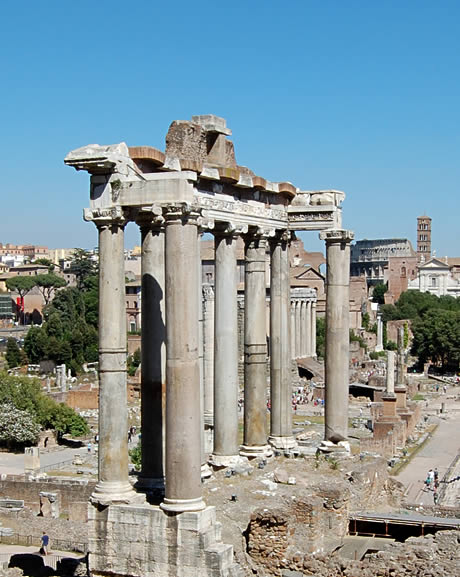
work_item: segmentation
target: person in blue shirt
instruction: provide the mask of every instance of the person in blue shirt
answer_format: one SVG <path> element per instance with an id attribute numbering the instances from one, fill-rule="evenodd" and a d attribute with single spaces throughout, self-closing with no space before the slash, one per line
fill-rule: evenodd
<path id="1" fill-rule="evenodd" d="M 43 534 L 41 538 L 41 552 L 43 555 L 47 555 L 48 553 L 49 537 L 44 531 Z"/>

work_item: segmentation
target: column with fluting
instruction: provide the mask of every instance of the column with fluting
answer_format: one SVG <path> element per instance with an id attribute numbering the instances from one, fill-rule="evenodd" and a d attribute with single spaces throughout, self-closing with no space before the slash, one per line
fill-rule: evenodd
<path id="1" fill-rule="evenodd" d="M 265 265 L 267 241 L 263 236 L 253 234 L 247 236 L 245 242 L 245 307 L 244 330 L 244 436 L 243 445 L 240 450 L 241 455 L 249 457 L 263 456 L 271 453 L 270 447 L 267 443 L 266 420 L 266 366 L 267 356 L 266 333 L 266 298 Z"/>
<path id="2" fill-rule="evenodd" d="M 237 237 L 230 232 L 215 231 L 215 310 L 214 365 L 214 448 L 210 463 L 220 466 L 230 465 L 238 456 L 239 451 L 238 438 L 238 392 L 239 388 L 238 371 L 238 338 L 237 285 L 237 262 L 236 243 Z"/>
<path id="3" fill-rule="evenodd" d="M 141 430 L 142 466 L 137 485 L 150 489 L 164 489 L 164 417 L 166 388 L 165 313 L 165 269 L 164 254 L 165 244 L 164 239 L 165 233 L 161 218 L 151 222 L 140 222 L 142 244 L 141 265 L 142 298 L 141 369 Z"/>
<path id="4" fill-rule="evenodd" d="M 95 222 L 99 235 L 99 438 L 98 451 L 99 469 L 98 482 L 92 495 L 92 501 L 104 505 L 109 505 L 116 502 L 129 502 L 135 495 L 128 477 L 128 453 L 127 434 L 128 428 L 126 363 L 127 347 L 124 263 L 124 233 L 125 221 L 120 208 L 118 216 L 110 220 Z"/>
<path id="5" fill-rule="evenodd" d="M 295 301 L 291 299 L 290 310 L 290 342 L 291 356 L 294 361 L 296 359 L 295 350 Z"/>
<path id="6" fill-rule="evenodd" d="M 321 232 L 320 236 L 326 243 L 327 274 L 326 281 L 326 340 L 325 363 L 325 440 L 336 443 L 347 438 L 348 432 L 349 361 L 349 293 L 350 243 L 353 238 L 353 232 L 344 230 L 336 229 Z"/>
<path id="7" fill-rule="evenodd" d="M 292 434 L 291 376 L 290 327 L 290 290 L 289 267 L 289 252 L 287 235 L 281 235 L 271 242 L 271 256 L 270 305 L 270 326 L 271 344 L 270 367 L 270 390 L 271 402 L 269 443 L 274 447 L 286 450 L 295 447 L 295 440 Z"/>
<path id="8" fill-rule="evenodd" d="M 305 327 L 306 335 L 306 356 L 309 357 L 313 356 L 312 354 L 311 347 L 312 343 L 311 342 L 311 331 L 312 331 L 311 327 L 312 323 L 311 314 L 312 310 L 310 297 L 309 296 L 306 306 L 306 329 Z"/>
<path id="9" fill-rule="evenodd" d="M 198 350 L 198 257 L 198 214 L 191 211 L 184 205 L 171 205 L 165 211 L 165 282 L 166 304 L 166 379 L 168 384 L 166 392 L 166 478 L 165 497 L 161 505 L 164 510 L 176 512 L 201 510 L 205 507 L 201 491 L 201 419 L 200 376 Z"/>

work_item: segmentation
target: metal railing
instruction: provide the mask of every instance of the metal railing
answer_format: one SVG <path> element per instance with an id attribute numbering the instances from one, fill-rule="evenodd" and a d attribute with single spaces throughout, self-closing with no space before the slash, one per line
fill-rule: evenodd
<path id="1" fill-rule="evenodd" d="M 38 552 L 41 535 L 27 535 L 19 533 L 14 533 L 10 535 L 0 535 L 0 544 L 18 545 L 27 546 L 32 546 L 36 545 Z M 88 550 L 88 542 L 75 542 L 64 539 L 52 538 L 51 541 L 51 549 L 62 551 L 76 552 L 79 553 L 86 554 Z"/>

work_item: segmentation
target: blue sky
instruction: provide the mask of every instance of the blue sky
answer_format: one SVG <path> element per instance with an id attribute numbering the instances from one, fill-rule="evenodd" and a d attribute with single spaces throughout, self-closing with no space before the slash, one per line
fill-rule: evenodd
<path id="1" fill-rule="evenodd" d="M 164 149 L 164 137 L 172 119 L 190 119 L 193 114 L 213 113 L 226 118 L 233 135 L 238 162 L 271 180 L 288 180 L 303 189 L 337 188 L 345 191 L 344 227 L 354 230 L 356 239 L 406 237 L 415 244 L 416 217 L 425 214 L 432 216 L 432 247 L 438 255 L 460 256 L 460 33 L 460 2 L 456 0 L 284 0 L 252 0 L 177 2 L 84 0 L 72 3 L 53 0 L 27 1 L 2 3 L 0 67 L 2 82 L 0 111 L 2 172 L 0 242 L 44 244 L 51 247 L 93 247 L 96 243 L 95 226 L 82 220 L 82 209 L 88 205 L 89 176 L 64 166 L 63 159 L 67 151 L 92 142 L 103 144 L 125 141 L 130 145 L 151 145 Z M 313 233 L 305 236 L 307 249 L 319 250 L 323 245 Z M 138 242 L 137 229 L 131 224 L 127 232 L 127 247 Z"/>

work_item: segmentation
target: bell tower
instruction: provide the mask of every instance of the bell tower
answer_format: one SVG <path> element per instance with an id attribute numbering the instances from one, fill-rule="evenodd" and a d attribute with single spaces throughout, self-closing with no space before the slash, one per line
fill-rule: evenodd
<path id="1" fill-rule="evenodd" d="M 419 264 L 425 262 L 431 258 L 431 218 L 427 216 L 422 216 L 417 218 L 417 263 Z"/>

